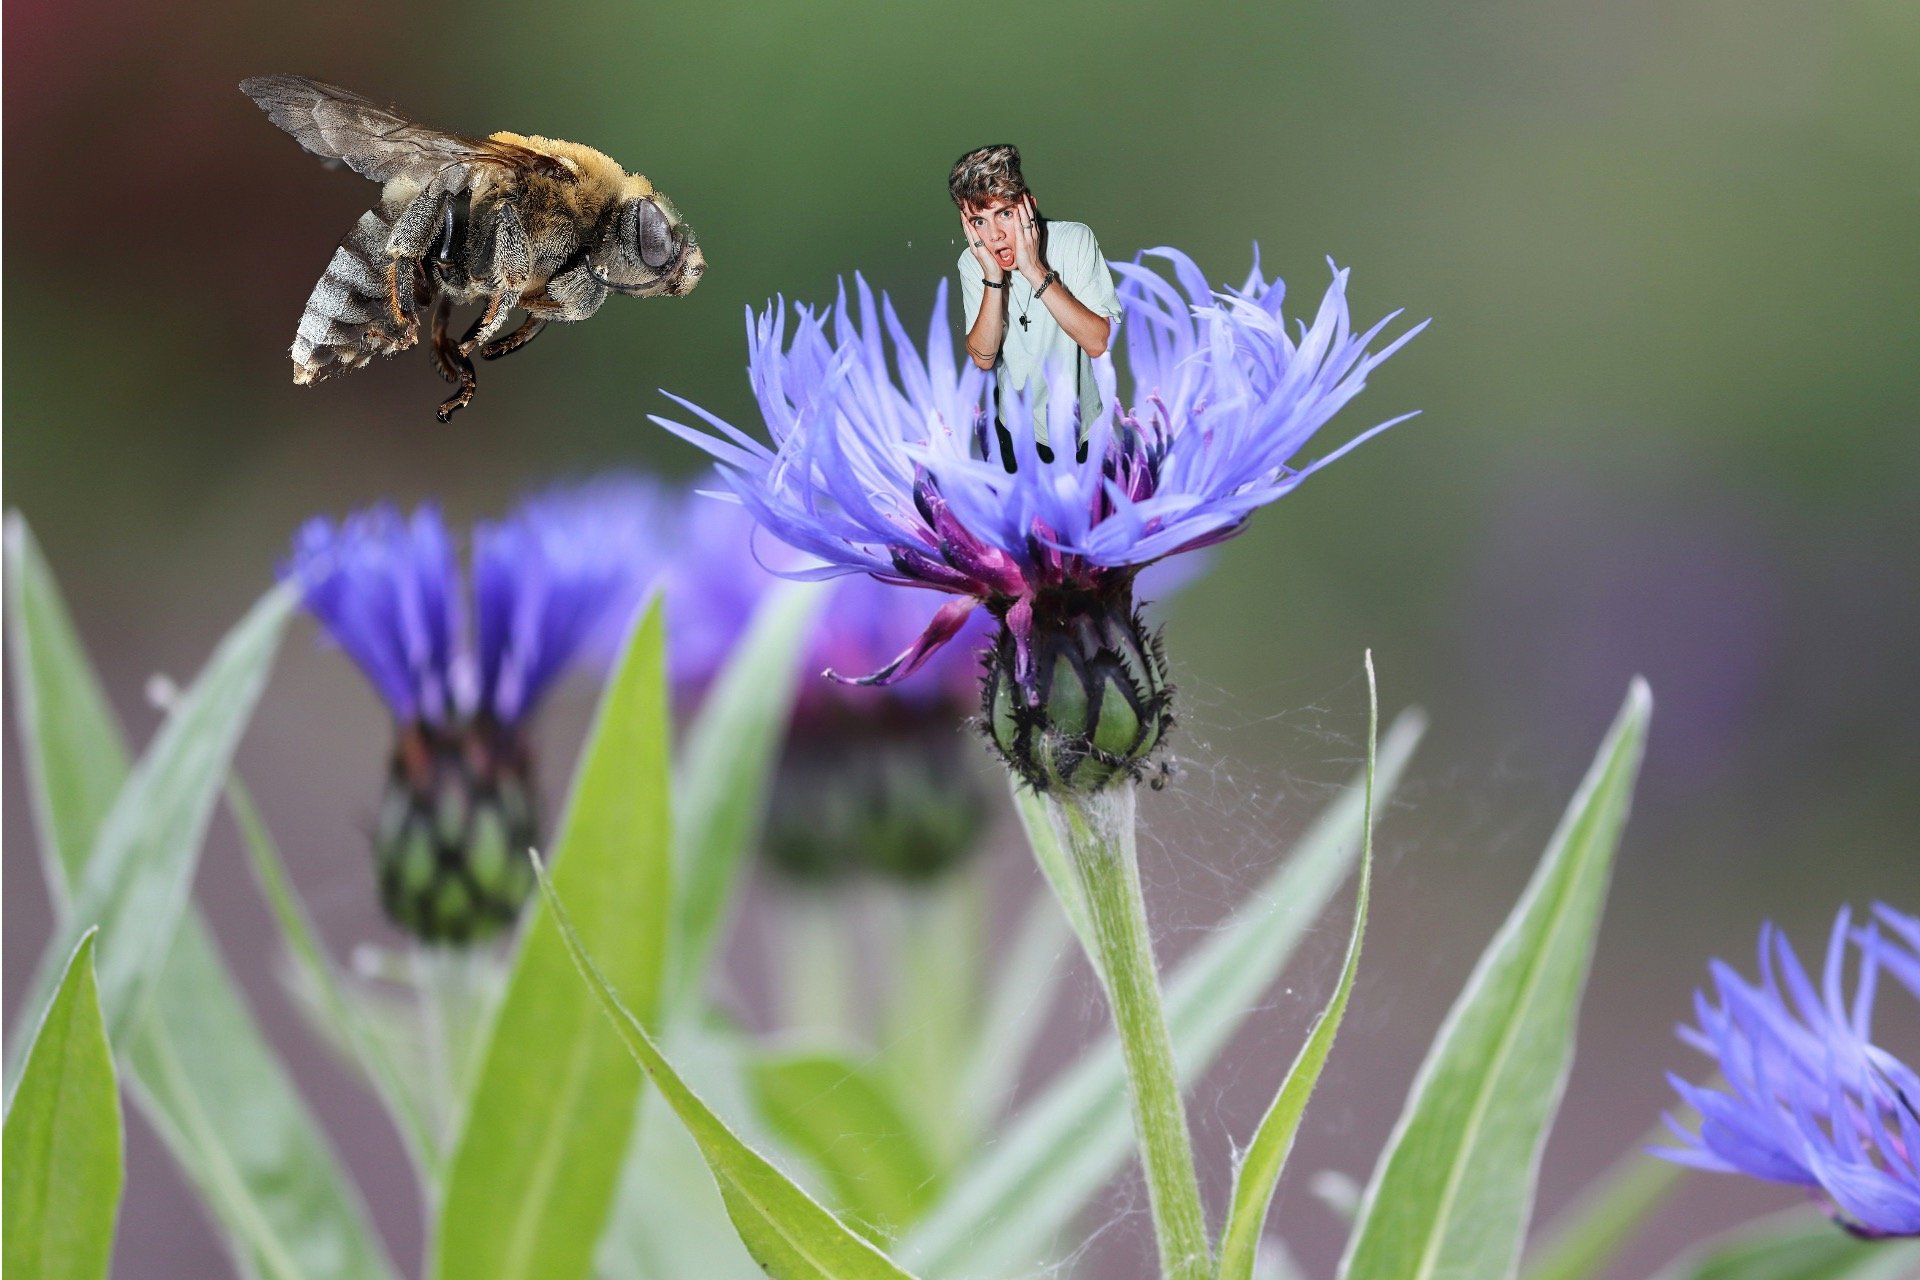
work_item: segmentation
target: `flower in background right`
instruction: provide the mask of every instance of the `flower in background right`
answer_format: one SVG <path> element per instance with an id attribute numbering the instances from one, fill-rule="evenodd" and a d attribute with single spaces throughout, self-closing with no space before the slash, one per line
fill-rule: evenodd
<path id="1" fill-rule="evenodd" d="M 1920 1002 L 1920 919 L 1877 903 L 1866 926 L 1857 929 L 1845 908 L 1833 926 L 1818 987 L 1778 928 L 1765 924 L 1758 939 L 1759 980 L 1750 982 L 1724 961 L 1712 964 L 1716 1003 L 1703 991 L 1695 992 L 1697 1027 L 1681 1027 L 1681 1038 L 1713 1059 L 1724 1079 L 1702 1087 L 1669 1075 L 1681 1098 L 1700 1114 L 1698 1132 L 1689 1132 L 1669 1114 L 1667 1121 L 1683 1145 L 1653 1151 L 1677 1163 L 1808 1187 L 1840 1226 L 1864 1239 L 1920 1235 L 1920 1075 L 1872 1039 L 1876 997 L 1887 984 Z M 1845 988 L 1850 958 L 1855 975 L 1851 996 Z"/>

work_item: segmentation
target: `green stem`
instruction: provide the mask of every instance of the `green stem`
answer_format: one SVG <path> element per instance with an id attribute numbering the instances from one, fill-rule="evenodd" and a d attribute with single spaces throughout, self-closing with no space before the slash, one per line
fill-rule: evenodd
<path id="1" fill-rule="evenodd" d="M 1124 785 L 1090 796 L 1049 797 L 1051 816 L 1069 855 L 1091 927 L 1092 956 L 1109 998 L 1126 1067 L 1165 1280 L 1207 1280 L 1213 1270 L 1209 1242 L 1172 1046 L 1163 1011 L 1135 855 L 1134 789 Z"/>
<path id="2" fill-rule="evenodd" d="M 948 873 L 930 884 L 883 883 L 876 886 L 895 929 L 889 945 L 893 985 L 886 995 L 879 1037 L 880 1057 L 902 1100 L 916 1116 L 943 1165 L 956 1165 L 974 1136 L 960 1102 L 963 1068 L 976 1031 L 981 1000 L 979 989 L 986 912 L 984 879 L 969 868 Z"/>
<path id="3" fill-rule="evenodd" d="M 844 896 L 820 885 L 800 884 L 781 894 L 777 907 L 777 927 L 770 932 L 772 970 L 779 978 L 783 1030 L 810 1040 L 841 1044 L 859 1043 L 861 1036 L 855 1006 L 857 971 L 847 927 Z"/>

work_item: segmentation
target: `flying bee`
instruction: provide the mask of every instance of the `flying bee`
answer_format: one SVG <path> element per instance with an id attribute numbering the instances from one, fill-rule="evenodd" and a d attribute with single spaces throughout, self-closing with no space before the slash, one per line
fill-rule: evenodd
<path id="1" fill-rule="evenodd" d="M 477 384 L 472 355 L 493 361 L 524 347 L 551 321 L 578 321 L 596 313 L 611 292 L 643 297 L 684 295 L 695 287 L 705 268 L 703 253 L 672 203 L 643 176 L 628 173 L 608 155 L 576 143 L 505 132 L 474 138 L 428 128 L 353 92 L 300 77 L 277 75 L 246 79 L 239 88 L 307 150 L 382 184 L 381 199 L 343 239 L 307 302 L 291 349 L 295 383 L 309 384 L 415 345 L 423 311 L 428 313 L 436 369 L 458 390 L 437 409 L 442 423 L 470 402 Z M 447 333 L 453 306 L 484 303 L 483 312 L 457 343 Z M 500 337 L 515 307 L 526 314 L 517 330 Z"/>

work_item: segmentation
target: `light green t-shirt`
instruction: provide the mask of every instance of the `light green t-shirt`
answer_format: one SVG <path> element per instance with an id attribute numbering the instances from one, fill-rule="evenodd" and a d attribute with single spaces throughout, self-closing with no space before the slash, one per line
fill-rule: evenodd
<path id="1" fill-rule="evenodd" d="M 1005 421 L 1005 400 L 1015 391 L 1025 391 L 1034 418 L 1037 439 L 1046 443 L 1047 368 L 1051 362 L 1074 378 L 1080 405 L 1080 421 L 1083 427 L 1101 413 L 1103 405 L 1090 358 L 1047 311 L 1045 299 L 1035 299 L 1032 286 L 1017 272 L 1009 272 L 1008 327 L 994 368 L 998 416 Z M 1060 281 L 1086 309 L 1117 324 L 1121 314 L 1112 276 L 1090 227 L 1076 222 L 1046 220 L 1044 254 L 1048 268 L 1060 273 Z M 970 251 L 963 251 L 958 261 L 965 335 L 972 330 L 985 296 L 981 270 Z"/>

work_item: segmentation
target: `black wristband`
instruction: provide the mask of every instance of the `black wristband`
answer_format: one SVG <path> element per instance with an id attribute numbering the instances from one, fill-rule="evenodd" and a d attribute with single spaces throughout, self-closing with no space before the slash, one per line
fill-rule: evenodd
<path id="1" fill-rule="evenodd" d="M 1010 288 L 1010 281 L 1004 280 L 998 283 L 987 280 L 983 277 L 982 282 L 983 286 L 987 288 L 1004 290 Z"/>

